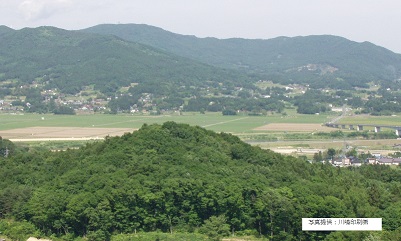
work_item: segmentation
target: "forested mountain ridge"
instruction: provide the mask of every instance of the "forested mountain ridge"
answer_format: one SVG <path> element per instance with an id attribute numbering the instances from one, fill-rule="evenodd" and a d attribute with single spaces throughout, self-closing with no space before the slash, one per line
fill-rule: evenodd
<path id="1" fill-rule="evenodd" d="M 52 27 L 26 28 L 19 30 L 13 30 L 3 26 L 0 29 L 0 80 L 17 80 L 22 85 L 33 82 L 44 83 L 47 89 L 57 88 L 66 93 L 77 93 L 84 86 L 94 85 L 96 89 L 104 93 L 114 93 L 123 86 L 129 86 L 133 83 L 164 86 L 165 89 L 175 89 L 179 86 L 204 86 L 207 81 L 244 83 L 247 77 L 234 71 L 228 71 L 162 51 L 158 49 L 138 43 L 129 42 L 117 37 L 74 31 L 68 31 Z"/>
<path id="2" fill-rule="evenodd" d="M 87 145 L 79 149 L 60 152 L 15 152 L 7 158 L 0 157 L 0 175 L 3 179 L 0 183 L 0 217 L 19 221 L 26 220 L 35 226 L 34 231 L 48 236 L 53 235 L 71 240 L 75 237 L 85 236 L 90 240 L 109 240 L 113 234 L 160 230 L 166 232 L 209 232 L 205 226 L 211 223 L 223 228 L 222 236 L 231 233 L 253 233 L 266 236 L 274 240 L 362 240 L 369 236 L 369 232 L 301 232 L 301 217 L 382 217 L 384 231 L 379 234 L 384 240 L 393 240 L 401 235 L 401 195 L 401 171 L 389 167 L 368 165 L 358 168 L 338 168 L 323 164 L 313 164 L 288 156 L 284 156 L 246 144 L 233 135 L 208 131 L 202 128 L 167 121 L 162 125 L 145 125 L 138 131 L 118 137 L 108 138 L 104 141 Z M 0 226 L 6 235 L 13 235 L 8 223 L 0 221 Z"/>
<path id="3" fill-rule="evenodd" d="M 257 39 L 230 39 L 200 38 L 172 33 L 156 27 L 140 24 L 105 24 L 95 26 L 81 31 L 103 34 L 111 34 L 132 41 L 146 44 L 182 56 L 201 61 L 205 63 L 221 67 L 245 70 L 249 72 L 260 74 L 265 78 L 286 83 L 299 82 L 319 85 L 319 81 L 323 81 L 322 87 L 330 81 L 338 81 L 338 78 L 343 79 L 349 86 L 365 86 L 366 82 L 379 80 L 392 81 L 401 78 L 401 54 L 397 54 L 368 42 L 359 43 L 340 37 L 327 35 L 299 37 L 279 37 L 267 40 Z"/>
<path id="4" fill-rule="evenodd" d="M 13 31 L 14 30 L 6 26 L 2 25 L 0 25 L 0 35 Z"/>
<path id="5" fill-rule="evenodd" d="M 261 40 L 200 38 L 180 35 L 145 25 L 100 25 L 83 31 L 69 31 L 51 27 L 28 28 L 16 30 L 0 25 L 0 100 L 4 100 L 3 110 L 36 112 L 71 113 L 58 110 L 60 106 L 68 105 L 69 109 L 96 111 L 110 113 L 133 112 L 147 112 L 156 114 L 168 111 L 220 111 L 231 114 L 241 112 L 262 115 L 269 111 L 282 112 L 285 104 L 298 106 L 298 112 L 312 114 L 329 110 L 332 105 L 344 105 L 346 100 L 354 108 L 364 108 L 364 113 L 391 114 L 399 110 L 395 94 L 387 92 L 401 90 L 400 71 L 400 55 L 369 43 L 357 43 L 336 36 L 281 37 L 269 40 Z M 291 97 L 307 89 L 332 89 L 331 99 L 325 97 L 309 109 L 311 100 L 301 101 Z M 374 97 L 375 103 L 364 102 L 354 87 L 374 88 L 379 87 L 381 99 Z M 340 104 L 337 90 L 348 91 L 349 96 Z M 282 83 L 280 88 L 267 88 L 263 83 Z M 288 88 L 296 89 L 293 94 Z M 299 83 L 293 86 L 289 83 Z"/>

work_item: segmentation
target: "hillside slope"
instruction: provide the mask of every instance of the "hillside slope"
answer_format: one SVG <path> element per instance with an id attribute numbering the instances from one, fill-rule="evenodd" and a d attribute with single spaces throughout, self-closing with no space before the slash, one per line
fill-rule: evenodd
<path id="1" fill-rule="evenodd" d="M 116 25 L 106 24 L 92 27 L 81 31 L 103 34 L 111 34 L 127 40 L 146 44 L 182 56 L 201 61 L 208 64 L 227 68 L 240 69 L 259 74 L 267 78 L 284 82 L 298 82 L 315 83 L 327 79 L 334 81 L 341 77 L 349 84 L 353 86 L 362 86 L 367 82 L 380 80 L 391 81 L 401 77 L 401 55 L 367 42 L 359 43 L 351 41 L 341 37 L 327 35 L 319 36 L 293 37 L 280 37 L 268 40 L 254 39 L 230 39 L 200 38 L 172 33 L 153 26 L 134 24 Z"/>
<path id="2" fill-rule="evenodd" d="M 58 29 L 53 27 L 41 27 L 33 29 L 12 30 L 5 27 L 0 27 L 0 80 L 17 79 L 22 84 L 36 82 L 46 84 L 47 88 L 57 87 L 66 93 L 77 93 L 83 86 L 94 85 L 96 89 L 109 93 L 113 93 L 122 86 L 128 86 L 132 83 L 143 83 L 157 85 L 164 85 L 173 88 L 183 85 L 203 86 L 208 81 L 223 82 L 227 81 L 240 82 L 247 78 L 242 75 L 232 71 L 227 71 L 181 57 L 141 44 L 126 41 L 116 37 Z"/>
<path id="3" fill-rule="evenodd" d="M 257 233 L 279 240 L 320 240 L 331 237 L 327 240 L 339 240 L 339 234 L 346 240 L 361 240 L 370 234 L 366 232 L 301 232 L 301 217 L 382 217 L 384 231 L 380 235 L 400 235 L 401 213 L 396 211 L 401 207 L 400 185 L 401 171 L 384 166 L 366 166 L 356 169 L 341 169 L 322 164 L 312 164 L 292 157 L 284 156 L 246 144 L 237 137 L 223 133 L 218 134 L 201 128 L 167 121 L 162 125 L 145 125 L 138 131 L 88 145 L 78 150 L 69 150 L 57 153 L 33 151 L 13 154 L 7 158 L 0 157 L 0 175 L 4 179 L 0 183 L 0 218 L 7 217 L 17 220 L 26 220 L 34 225 L 43 234 L 69 237 L 85 236 L 90 240 L 109 240 L 111 234 L 124 233 L 133 233 L 137 231 L 192 232 L 197 230 L 208 233 L 207 225 L 224 226 L 224 234 L 231 232 Z M 4 233 L 12 232 L 5 226 Z"/>

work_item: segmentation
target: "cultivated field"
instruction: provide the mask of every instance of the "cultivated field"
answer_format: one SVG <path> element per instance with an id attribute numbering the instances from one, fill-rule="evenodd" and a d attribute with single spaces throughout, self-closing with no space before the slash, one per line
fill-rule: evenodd
<path id="1" fill-rule="evenodd" d="M 311 132 L 318 131 L 325 132 L 323 131 L 329 132 L 334 130 L 335 129 L 331 128 L 325 126 L 321 124 L 311 124 L 291 123 L 273 123 L 258 127 L 253 130 L 264 131 L 280 131 L 301 132 Z"/>
<path id="2" fill-rule="evenodd" d="M 175 114 L 158 116 L 140 115 L 107 115 L 103 114 L 67 116 L 65 115 L 50 115 L 28 114 L 18 115 L 0 114 L 0 131 L 24 128 L 33 127 L 66 127 L 89 128 L 121 128 L 138 129 L 145 123 L 149 124 L 156 123 L 161 124 L 167 121 L 174 121 L 180 123 L 186 123 L 192 125 L 197 125 L 212 130 L 220 132 L 241 133 L 251 133 L 256 131 L 253 129 L 272 123 L 281 123 L 304 124 L 308 123 L 321 125 L 332 117 L 325 115 L 314 116 L 306 115 L 299 115 L 292 113 L 286 116 L 279 114 L 264 116 L 248 116 L 244 115 L 228 116 L 224 116 L 220 113 L 209 113 L 205 114 L 193 113 L 185 113 L 182 115 Z"/>
<path id="3" fill-rule="evenodd" d="M 7 130 L 0 131 L 0 136 L 6 139 L 9 139 L 13 141 L 20 141 L 27 140 L 31 141 L 40 140 L 49 140 L 53 139 L 64 140 L 75 139 L 79 140 L 86 139 L 96 139 L 103 138 L 107 136 L 118 136 L 122 135 L 127 132 L 131 132 L 136 129 L 124 128 L 88 128 L 66 127 L 28 127 L 26 128 L 22 128 Z"/>
<path id="4" fill-rule="evenodd" d="M 51 141 L 61 142 L 74 141 L 78 143 L 93 139 L 101 139 L 107 136 L 116 136 L 139 129 L 144 124 L 163 123 L 167 121 L 172 121 L 200 126 L 214 131 L 231 133 L 263 148 L 269 148 L 284 153 L 306 154 L 330 148 L 342 149 L 344 145 L 344 140 L 325 140 L 307 139 L 315 132 L 330 132 L 340 130 L 322 125 L 336 117 L 335 115 L 304 115 L 296 114 L 294 110 L 286 110 L 287 115 L 273 114 L 265 116 L 250 116 L 244 115 L 224 116 L 220 113 L 189 113 L 154 116 L 146 115 L 110 115 L 102 114 L 69 116 L 61 115 L 19 114 L 0 114 L 0 136 L 13 141 L 36 142 L 45 145 Z M 389 142 L 385 140 L 371 141 L 346 140 L 350 145 L 364 151 L 374 150 L 399 151 L 398 146 L 401 141 L 393 139 Z M 380 124 L 397 125 L 401 122 L 401 117 L 396 116 L 386 117 L 372 117 L 362 116 L 352 117 L 348 116 L 341 119 L 340 123 Z M 290 137 L 295 139 L 288 142 L 283 140 Z M 350 130 L 341 129 L 345 132 Z"/>
<path id="5" fill-rule="evenodd" d="M 353 125 L 362 124 L 369 124 L 386 125 L 397 126 L 401 126 L 401 115 L 385 116 L 376 116 L 361 115 L 357 116 L 349 116 L 342 118 L 339 122 L 339 123 L 346 124 L 355 124 Z"/>
<path id="6" fill-rule="evenodd" d="M 379 153 L 385 155 L 399 151 L 401 151 L 400 147 L 401 141 L 396 139 L 368 140 L 352 140 L 349 139 L 345 140 L 306 140 L 290 141 L 268 142 L 252 142 L 252 144 L 260 147 L 266 149 L 270 149 L 276 152 L 284 154 L 303 155 L 310 155 L 320 151 L 324 151 L 329 148 L 333 148 L 337 150 L 341 150 L 348 146 L 357 148 L 357 152 L 362 152 Z"/>

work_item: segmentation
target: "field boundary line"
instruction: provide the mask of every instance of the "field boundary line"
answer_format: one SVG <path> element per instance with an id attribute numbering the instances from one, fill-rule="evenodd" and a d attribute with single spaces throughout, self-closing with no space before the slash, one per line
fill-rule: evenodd
<path id="1" fill-rule="evenodd" d="M 124 123 L 135 122 L 136 122 L 148 119 L 149 117 L 144 118 L 143 116 L 141 119 L 127 120 L 128 121 L 113 122 L 104 124 L 94 125 L 91 127 L 98 127 L 111 125 Z M 161 118 L 166 116 L 156 116 L 154 117 L 150 117 L 153 118 Z"/>
<path id="2" fill-rule="evenodd" d="M 243 117 L 241 118 L 235 119 L 222 122 L 215 123 L 201 126 L 204 127 L 208 127 L 218 125 L 227 123 L 232 122 L 239 120 L 246 119 L 250 117 Z"/>

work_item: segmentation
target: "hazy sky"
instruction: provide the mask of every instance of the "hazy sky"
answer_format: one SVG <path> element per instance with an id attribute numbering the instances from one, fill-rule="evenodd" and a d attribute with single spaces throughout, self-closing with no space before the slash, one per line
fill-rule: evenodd
<path id="1" fill-rule="evenodd" d="M 358 42 L 367 41 L 387 48 L 401 54 L 401 0 L 395 0 L 0 0 L 0 25 L 5 25 L 16 29 L 48 25 L 68 29 L 80 29 L 103 23 L 143 23 L 159 27 L 172 32 L 203 37 L 230 38 L 234 37 L 267 39 L 279 36 L 290 36 L 326 34 L 342 36 Z"/>

